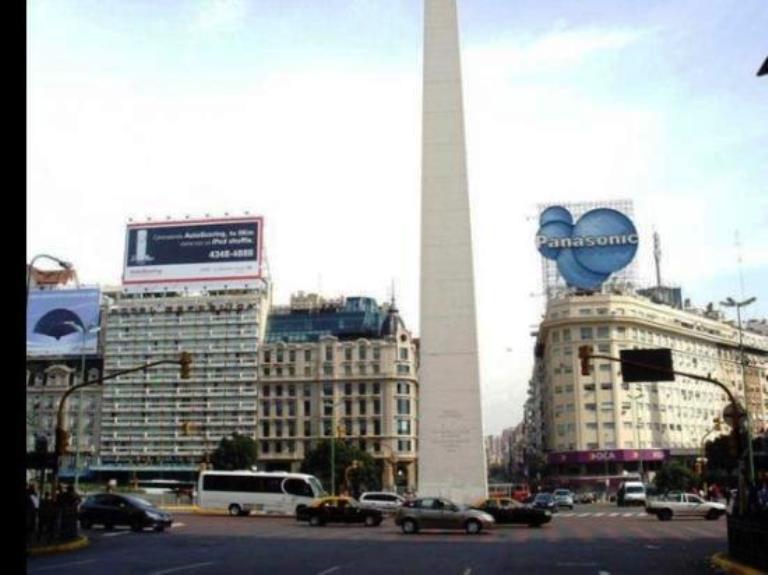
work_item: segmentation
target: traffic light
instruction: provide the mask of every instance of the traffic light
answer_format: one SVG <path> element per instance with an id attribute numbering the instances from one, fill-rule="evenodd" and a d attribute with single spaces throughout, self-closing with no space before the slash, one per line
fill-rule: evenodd
<path id="1" fill-rule="evenodd" d="M 56 428 L 56 453 L 58 456 L 62 456 L 66 455 L 69 441 L 69 434 L 65 429 L 61 428 Z"/>
<path id="2" fill-rule="evenodd" d="M 190 367 L 192 360 L 192 355 L 188 352 L 181 352 L 181 355 L 179 361 L 181 369 L 180 378 L 185 380 L 190 379 Z"/>
<path id="3" fill-rule="evenodd" d="M 579 358 L 581 362 L 581 375 L 586 376 L 590 375 L 591 371 L 590 362 L 590 357 L 593 352 L 593 346 L 588 345 L 584 345 L 579 347 Z"/>

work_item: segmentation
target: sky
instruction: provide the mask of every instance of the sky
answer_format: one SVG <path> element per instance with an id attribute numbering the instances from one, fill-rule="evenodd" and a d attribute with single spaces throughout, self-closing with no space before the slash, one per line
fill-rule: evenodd
<path id="1" fill-rule="evenodd" d="M 298 290 L 389 299 L 393 286 L 404 321 L 418 335 L 422 5 L 421 0 L 30 0 L 27 4 L 27 254 L 50 253 L 74 262 L 83 283 L 119 285 L 127 219 L 261 214 L 265 220 L 265 248 L 277 303 L 284 303 Z M 743 311 L 746 318 L 768 317 L 768 78 L 755 76 L 768 51 L 768 7 L 763 0 L 725 1 L 459 0 L 465 115 L 485 433 L 496 433 L 521 421 L 532 364 L 533 332 L 543 313 L 540 260 L 534 246 L 537 204 L 632 198 L 641 243 L 637 258 L 642 282 L 653 282 L 652 232 L 661 234 L 663 282 L 680 286 L 695 305 L 757 295 L 757 302 Z"/>

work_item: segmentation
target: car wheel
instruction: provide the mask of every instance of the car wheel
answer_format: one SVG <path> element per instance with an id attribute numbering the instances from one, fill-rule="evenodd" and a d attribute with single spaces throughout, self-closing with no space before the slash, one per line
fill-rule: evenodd
<path id="1" fill-rule="evenodd" d="M 660 511 L 659 511 L 657 515 L 658 519 L 662 521 L 669 521 L 672 517 L 672 511 L 668 509 L 664 509 Z"/>
<path id="2" fill-rule="evenodd" d="M 296 519 L 299 520 L 299 517 L 302 512 L 306 509 L 306 506 L 304 505 L 300 505 L 296 507 L 295 511 L 296 515 Z"/>
<path id="3" fill-rule="evenodd" d="M 157 524 L 154 528 L 154 531 L 159 532 L 163 532 L 165 529 L 165 525 L 161 524 Z"/>
<path id="4" fill-rule="evenodd" d="M 310 519 L 309 523 L 310 525 L 315 527 L 322 526 L 323 524 L 322 520 L 317 516 L 312 516 Z"/>
<path id="5" fill-rule="evenodd" d="M 229 515 L 232 516 L 239 516 L 242 514 L 242 510 L 240 506 L 236 504 L 231 504 L 228 509 Z"/>
<path id="6" fill-rule="evenodd" d="M 414 520 L 410 519 L 405 519 L 402 524 L 402 529 L 403 533 L 408 534 L 414 534 L 418 532 L 418 525 Z"/>
<path id="7" fill-rule="evenodd" d="M 465 526 L 466 533 L 473 535 L 479 534 L 482 530 L 482 526 L 479 521 L 473 520 L 468 520 Z"/>
<path id="8" fill-rule="evenodd" d="M 83 519 L 84 520 L 80 520 L 80 527 L 83 529 L 90 529 L 92 525 L 91 521 Z"/>
<path id="9" fill-rule="evenodd" d="M 713 509 L 708 511 L 705 517 L 708 520 L 715 520 L 719 519 L 720 515 L 720 513 L 716 510 Z"/>
<path id="10" fill-rule="evenodd" d="M 377 522 L 377 518 L 376 517 L 372 515 L 368 515 L 367 517 L 366 515 L 364 522 L 365 526 L 370 527 L 378 525 L 381 522 Z"/>

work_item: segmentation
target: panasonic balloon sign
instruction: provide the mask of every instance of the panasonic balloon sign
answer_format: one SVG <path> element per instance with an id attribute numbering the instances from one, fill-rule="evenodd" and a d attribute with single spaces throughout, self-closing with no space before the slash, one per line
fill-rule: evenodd
<path id="1" fill-rule="evenodd" d="M 632 261 L 638 249 L 638 236 L 636 228 L 629 218 L 617 210 L 606 208 L 593 209 L 583 214 L 574 225 L 572 214 L 565 208 L 560 206 L 553 206 L 544 210 L 540 216 L 540 227 L 536 235 L 536 246 L 543 257 L 556 261 L 559 273 L 569 286 L 585 289 L 597 289 L 613 273 L 622 269 Z"/>

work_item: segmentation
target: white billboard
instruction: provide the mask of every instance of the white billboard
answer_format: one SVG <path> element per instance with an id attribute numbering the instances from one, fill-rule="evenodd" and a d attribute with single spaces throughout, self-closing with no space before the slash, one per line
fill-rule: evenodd
<path id="1" fill-rule="evenodd" d="M 263 219 L 259 217 L 232 217 L 212 219 L 133 223 L 127 226 L 123 279 L 123 285 L 140 287 L 165 284 L 174 285 L 189 283 L 243 283 L 261 278 Z"/>

